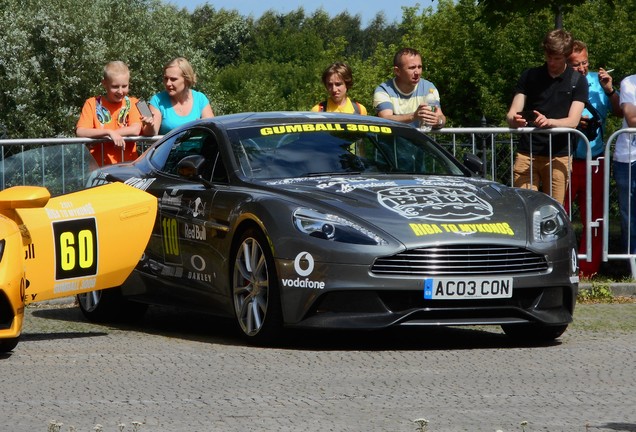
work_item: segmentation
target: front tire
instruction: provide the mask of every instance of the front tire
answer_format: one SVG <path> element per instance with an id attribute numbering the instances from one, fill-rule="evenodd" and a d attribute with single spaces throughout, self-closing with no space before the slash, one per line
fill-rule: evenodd
<path id="1" fill-rule="evenodd" d="M 19 337 L 14 338 L 0 339 L 0 353 L 5 353 L 11 351 L 17 346 L 19 341 Z"/>
<path id="2" fill-rule="evenodd" d="M 233 253 L 233 263 L 231 271 L 232 279 L 232 296 L 237 323 L 242 335 L 252 343 L 259 344 L 269 344 L 280 338 L 282 331 L 282 316 L 278 283 L 273 256 L 263 232 L 253 228 L 245 231 L 241 236 Z"/>
<path id="3" fill-rule="evenodd" d="M 568 325 L 551 326 L 535 324 L 510 324 L 501 326 L 505 334 L 513 339 L 524 342 L 552 342 L 561 336 L 567 329 Z"/>
<path id="4" fill-rule="evenodd" d="M 77 295 L 80 310 L 89 321 L 98 323 L 115 322 L 131 322 L 141 319 L 147 310 L 147 305 L 131 301 L 123 296 L 120 288 L 112 288 L 104 290 L 98 290 Z"/>

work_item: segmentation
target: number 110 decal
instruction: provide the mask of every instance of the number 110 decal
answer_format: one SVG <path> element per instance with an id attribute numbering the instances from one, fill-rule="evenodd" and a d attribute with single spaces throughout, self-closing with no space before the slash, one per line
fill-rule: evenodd
<path id="1" fill-rule="evenodd" d="M 53 224 L 53 231 L 55 244 L 56 272 L 55 280 L 91 276 L 96 275 L 98 258 L 96 222 L 94 218 L 86 218 L 84 219 L 79 219 L 55 222 Z"/>

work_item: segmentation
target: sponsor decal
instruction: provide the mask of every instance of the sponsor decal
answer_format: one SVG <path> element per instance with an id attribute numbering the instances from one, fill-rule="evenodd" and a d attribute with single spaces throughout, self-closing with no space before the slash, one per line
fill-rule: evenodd
<path id="1" fill-rule="evenodd" d="M 95 211 L 90 202 L 84 205 L 76 208 L 72 202 L 61 202 L 60 205 L 61 209 L 45 208 L 46 213 L 50 220 L 66 219 L 70 218 L 79 217 L 90 216 L 95 215 Z"/>
<path id="2" fill-rule="evenodd" d="M 317 184 L 316 188 L 323 189 L 334 188 L 336 192 L 347 193 L 351 192 L 357 189 L 373 189 L 390 187 L 398 185 L 398 182 L 389 180 L 390 181 L 382 181 L 371 178 L 359 178 L 355 179 L 347 178 L 330 178 L 329 181 Z"/>
<path id="3" fill-rule="evenodd" d="M 420 179 L 414 180 L 401 181 L 391 180 L 377 180 L 379 179 L 360 176 L 352 177 L 343 177 L 321 176 L 318 177 L 303 177 L 282 179 L 267 182 L 268 185 L 292 185 L 297 183 L 312 182 L 316 183 L 317 189 L 326 189 L 333 188 L 336 192 L 340 192 L 344 193 L 351 192 L 357 189 L 375 189 L 403 185 L 421 184 Z"/>
<path id="4" fill-rule="evenodd" d="M 25 248 L 25 260 L 34 259 L 35 259 L 35 244 L 31 243 L 32 244 L 28 244 Z"/>
<path id="5" fill-rule="evenodd" d="M 337 132 L 341 131 L 356 132 L 363 132 L 382 133 L 389 134 L 394 131 L 388 126 L 381 126 L 360 124 L 330 123 L 303 123 L 305 124 L 286 125 L 274 126 L 261 128 L 261 135 L 265 136 L 304 132 L 318 132 L 333 131 Z"/>
<path id="6" fill-rule="evenodd" d="M 192 280 L 206 282 L 211 282 L 213 277 L 209 274 L 197 272 L 193 272 L 189 271 L 188 270 L 187 279 Z"/>
<path id="7" fill-rule="evenodd" d="M 458 188 L 477 192 L 478 188 L 472 184 L 459 180 L 445 178 L 441 179 L 436 179 L 420 177 L 404 180 L 381 180 L 371 177 L 355 176 L 357 177 L 318 177 L 295 179 L 285 179 L 278 183 L 273 182 L 269 184 L 285 184 L 297 181 L 317 181 L 316 187 L 320 189 L 334 188 L 338 192 L 346 193 L 359 189 L 374 189 L 398 187 L 415 187 L 419 186 L 430 187 L 441 187 Z"/>
<path id="8" fill-rule="evenodd" d="M 373 125 L 359 124 L 325 123 L 316 123 L 310 124 L 306 123 L 304 124 L 282 125 L 278 126 L 266 127 L 260 129 L 261 135 L 266 136 L 279 134 L 283 134 L 307 132 L 336 131 L 365 132 L 391 134 L 392 130 L 390 127 Z"/>
<path id="9" fill-rule="evenodd" d="M 192 255 L 190 259 L 190 263 L 195 271 L 187 271 L 187 279 L 192 280 L 206 282 L 212 282 L 214 274 L 203 273 L 207 266 L 205 259 L 199 255 Z"/>
<path id="10" fill-rule="evenodd" d="M 314 281 L 307 278 L 297 278 L 295 279 L 283 279 L 282 283 L 284 287 L 306 288 L 309 289 L 319 289 L 321 290 L 325 288 L 325 282 L 319 281 Z"/>
<path id="11" fill-rule="evenodd" d="M 515 234 L 513 230 L 508 223 L 505 222 L 501 223 L 458 223 L 460 224 L 446 223 L 439 224 L 431 223 L 410 223 L 409 225 L 417 237 L 434 234 L 453 233 L 462 235 L 478 233 L 499 234 L 503 235 L 514 236 Z"/>
<path id="12" fill-rule="evenodd" d="M 288 178 L 279 180 L 269 181 L 265 184 L 273 186 L 280 185 L 292 185 L 297 183 L 301 183 L 309 181 L 316 181 L 317 179 L 328 178 L 327 176 L 323 176 L 319 177 L 304 177 Z"/>
<path id="13" fill-rule="evenodd" d="M 103 185 L 111 183 L 111 182 L 107 180 L 107 176 L 104 172 L 100 171 L 101 172 L 98 172 L 96 176 L 90 180 L 90 185 L 92 186 L 96 186 Z"/>
<path id="14" fill-rule="evenodd" d="M 190 225 L 186 223 L 184 226 L 184 237 L 187 239 L 191 239 L 205 241 L 207 237 L 206 236 L 206 231 L 204 227 L 197 225 Z"/>
<path id="15" fill-rule="evenodd" d="M 182 200 L 182 195 L 177 195 L 180 191 L 177 189 L 175 189 L 170 192 L 170 196 L 167 191 L 164 191 L 163 196 L 159 199 L 159 203 L 162 207 L 176 209 L 176 210 L 180 209 Z"/>
<path id="16" fill-rule="evenodd" d="M 458 185 L 451 182 L 446 185 L 432 184 L 424 184 L 417 186 L 401 186 L 380 190 L 377 196 L 381 205 L 390 210 L 408 219 L 421 219 L 444 222 L 463 222 L 487 218 L 493 215 L 493 207 L 475 193 L 475 188 L 471 188 L 469 184 L 462 182 Z"/>
<path id="17" fill-rule="evenodd" d="M 140 178 L 132 177 L 124 182 L 126 184 L 145 191 L 150 187 L 150 185 L 157 179 L 153 178 L 142 179 Z"/>
<path id="18" fill-rule="evenodd" d="M 206 267 L 206 263 L 203 257 L 199 255 L 192 255 L 190 261 L 191 264 L 194 269 L 200 272 L 202 272 Z"/>
<path id="19" fill-rule="evenodd" d="M 300 276 L 296 278 L 292 278 L 282 279 L 282 283 L 283 287 L 289 287 L 313 289 L 324 289 L 326 285 L 324 281 L 317 281 L 309 279 L 308 276 L 314 271 L 314 260 L 312 255 L 307 252 L 300 252 L 296 257 L 294 261 L 294 270 Z"/>
<path id="20" fill-rule="evenodd" d="M 87 278 L 89 279 L 75 280 L 62 282 L 54 284 L 53 293 L 61 293 L 83 289 L 91 289 L 95 287 L 96 283 L 96 278 Z"/>
<path id="21" fill-rule="evenodd" d="M 314 267 L 314 263 L 313 256 L 307 252 L 300 252 L 296 257 L 294 261 L 294 268 L 296 272 L 299 276 L 306 276 L 310 275 L 313 271 Z"/>
<path id="22" fill-rule="evenodd" d="M 96 223 L 95 218 L 85 218 L 53 222 L 52 226 L 55 245 L 55 280 L 63 280 L 81 277 L 94 276 L 97 274 L 98 253 L 98 241 Z"/>
<path id="23" fill-rule="evenodd" d="M 188 210 L 191 215 L 195 218 L 201 216 L 201 217 L 205 216 L 205 203 L 200 199 L 202 198 L 198 197 L 195 200 L 190 202 L 189 205 Z"/>

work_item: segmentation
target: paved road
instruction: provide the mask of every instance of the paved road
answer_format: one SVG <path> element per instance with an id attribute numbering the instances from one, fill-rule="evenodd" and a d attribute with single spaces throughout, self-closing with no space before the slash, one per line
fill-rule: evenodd
<path id="1" fill-rule="evenodd" d="M 380 333 L 311 333 L 296 337 L 288 346 L 268 349 L 245 346 L 229 329 L 226 321 L 154 307 L 142 323 L 132 327 L 114 327 L 84 323 L 78 308 L 49 306 L 28 310 L 24 339 L 13 353 L 0 357 L 0 431 L 46 431 L 51 419 L 63 423 L 62 431 L 92 432 L 96 424 L 103 424 L 103 431 L 133 430 L 133 422 L 140 422 L 137 431 L 383 431 L 418 431 L 413 419 L 424 417 L 430 421 L 427 431 L 522 431 L 521 421 L 529 421 L 524 431 L 636 431 L 636 330 L 598 330 L 591 319 L 571 328 L 558 344 L 531 347 L 514 345 L 497 329 L 406 329 Z M 601 311 L 618 324 L 636 316 L 636 303 Z"/>

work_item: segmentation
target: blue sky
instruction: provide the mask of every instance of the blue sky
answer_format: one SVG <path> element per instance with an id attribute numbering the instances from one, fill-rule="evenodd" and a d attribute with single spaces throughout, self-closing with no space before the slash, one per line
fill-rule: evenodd
<path id="1" fill-rule="evenodd" d="M 265 11 L 272 9 L 281 13 L 287 13 L 297 9 L 302 6 L 308 15 L 318 9 L 324 9 L 330 16 L 334 16 L 341 12 L 347 11 L 351 15 L 361 15 L 362 24 L 366 25 L 379 12 L 383 12 L 389 22 L 402 20 L 402 6 L 412 7 L 419 3 L 422 8 L 431 6 L 435 7 L 437 3 L 433 0 L 398 0 L 394 2 L 389 0 L 314 0 L 310 2 L 303 0 L 284 0 L 274 1 L 252 0 L 215 0 L 211 1 L 201 0 L 164 0 L 180 7 L 184 7 L 191 11 L 200 5 L 208 3 L 217 10 L 221 9 L 238 10 L 242 16 L 251 16 L 257 20 Z"/>

